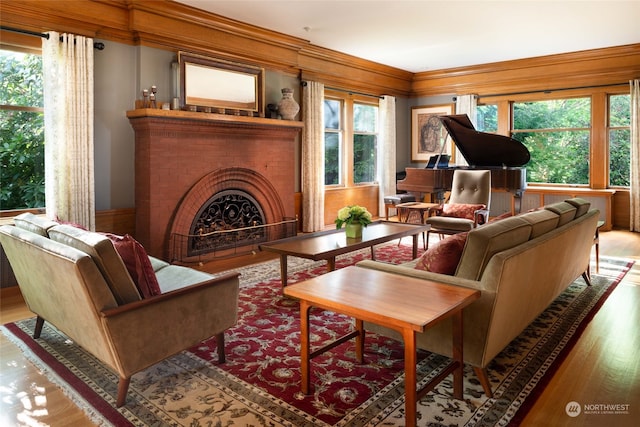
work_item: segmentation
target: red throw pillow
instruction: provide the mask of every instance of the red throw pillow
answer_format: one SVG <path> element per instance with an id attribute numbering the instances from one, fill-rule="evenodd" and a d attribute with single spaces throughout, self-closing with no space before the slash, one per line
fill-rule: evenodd
<path id="1" fill-rule="evenodd" d="M 485 209 L 486 206 L 483 204 L 470 204 L 452 203 L 448 203 L 443 205 L 443 211 L 442 216 L 450 217 L 463 218 L 467 219 L 474 220 L 474 211 L 481 209 Z"/>
<path id="2" fill-rule="evenodd" d="M 132 279 L 144 299 L 156 295 L 160 295 L 161 291 L 154 271 L 150 260 L 143 246 L 131 236 L 127 234 L 123 236 L 107 233 L 102 233 L 112 241 L 116 250 L 122 259 Z"/>
<path id="3" fill-rule="evenodd" d="M 508 218 L 512 216 L 511 212 L 506 212 L 502 214 L 489 220 L 489 223 L 491 223 L 504 219 Z"/>
<path id="4" fill-rule="evenodd" d="M 468 232 L 464 232 L 450 236 L 438 242 L 429 248 L 420 258 L 415 267 L 416 269 L 421 270 L 450 275 L 454 275 L 461 257 L 466 241 Z"/>

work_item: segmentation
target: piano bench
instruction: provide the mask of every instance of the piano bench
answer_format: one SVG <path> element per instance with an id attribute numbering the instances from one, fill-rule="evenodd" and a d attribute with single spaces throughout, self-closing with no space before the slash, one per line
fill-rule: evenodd
<path id="1" fill-rule="evenodd" d="M 403 193 L 384 197 L 385 212 L 387 221 L 389 218 L 389 209 L 394 208 L 398 204 L 410 202 L 416 202 L 416 197 L 412 194 L 407 193 Z"/>

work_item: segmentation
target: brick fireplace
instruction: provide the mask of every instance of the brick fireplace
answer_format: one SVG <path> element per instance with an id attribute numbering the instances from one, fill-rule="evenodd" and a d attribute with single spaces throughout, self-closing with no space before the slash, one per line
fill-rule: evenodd
<path id="1" fill-rule="evenodd" d="M 239 116 L 230 116 L 193 112 L 140 109 L 129 111 L 127 115 L 135 132 L 135 172 L 136 238 L 143 244 L 150 255 L 171 261 L 207 260 L 206 251 L 190 249 L 188 237 L 204 227 L 194 227 L 194 220 L 208 209 L 208 202 L 215 206 L 226 197 L 238 200 L 236 210 L 255 211 L 250 222 L 256 225 L 260 220 L 266 224 L 276 224 L 295 217 L 294 195 L 295 189 L 295 150 L 302 124 L 298 122 Z M 278 237 L 271 229 L 258 235 L 262 241 Z"/>

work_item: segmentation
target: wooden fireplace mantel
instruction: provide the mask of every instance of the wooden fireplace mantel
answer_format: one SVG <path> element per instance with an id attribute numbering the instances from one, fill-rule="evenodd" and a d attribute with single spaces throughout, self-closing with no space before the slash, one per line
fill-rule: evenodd
<path id="1" fill-rule="evenodd" d="M 152 109 L 148 108 L 142 109 L 129 110 L 126 114 L 129 119 L 144 118 L 152 118 L 186 120 L 193 120 L 223 124 L 268 127 L 283 127 L 300 129 L 304 127 L 303 122 L 292 120 L 283 120 L 268 118 L 233 115 L 175 110 Z"/>

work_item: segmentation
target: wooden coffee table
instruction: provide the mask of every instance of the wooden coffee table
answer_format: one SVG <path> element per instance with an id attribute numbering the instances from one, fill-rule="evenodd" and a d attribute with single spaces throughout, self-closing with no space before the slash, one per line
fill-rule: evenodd
<path id="1" fill-rule="evenodd" d="M 412 256 L 414 260 L 417 256 L 419 235 L 429 230 L 431 226 L 420 224 L 411 224 L 383 221 L 376 221 L 363 229 L 363 236 L 359 239 L 350 239 L 346 237 L 344 229 L 327 231 L 293 237 L 259 245 L 260 250 L 280 254 L 281 278 L 283 287 L 287 286 L 287 256 L 293 256 L 317 261 L 322 260 L 327 260 L 327 271 L 335 271 L 335 262 L 336 256 L 368 247 L 372 247 L 372 257 L 376 259 L 372 246 L 408 236 L 413 236 L 413 249 Z"/>
<path id="2" fill-rule="evenodd" d="M 364 363 L 364 335 L 363 320 L 394 329 L 402 334 L 405 348 L 405 416 L 406 426 L 416 426 L 416 402 L 452 372 L 454 379 L 454 398 L 463 399 L 463 332 L 462 309 L 480 297 L 481 291 L 354 266 L 349 266 L 284 288 L 284 295 L 300 299 L 301 337 L 301 389 L 304 394 L 311 394 L 310 360 L 344 342 L 356 337 L 356 357 L 359 363 Z M 453 349 L 453 362 L 418 392 L 416 368 L 417 361 L 416 344 L 416 333 L 422 332 L 447 317 L 452 317 Z M 311 351 L 310 340 L 309 311 L 311 306 L 355 317 L 355 331 L 319 349 Z"/>

